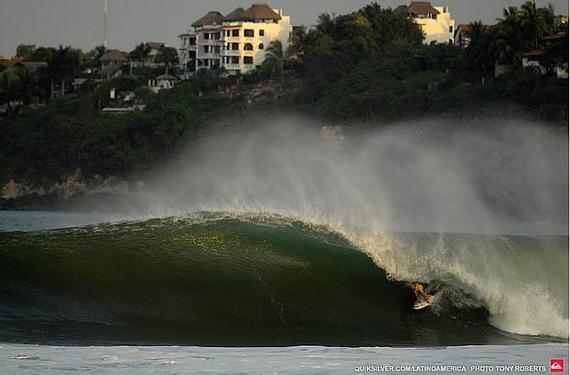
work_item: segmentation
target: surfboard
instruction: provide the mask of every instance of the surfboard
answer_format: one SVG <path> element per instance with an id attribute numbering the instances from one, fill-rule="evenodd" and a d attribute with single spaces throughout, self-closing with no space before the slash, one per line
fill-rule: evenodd
<path id="1" fill-rule="evenodd" d="M 429 301 L 425 300 L 419 301 L 416 301 L 414 304 L 413 309 L 416 310 L 420 310 L 425 308 L 431 305 L 431 301 L 432 299 L 431 297 Z"/>

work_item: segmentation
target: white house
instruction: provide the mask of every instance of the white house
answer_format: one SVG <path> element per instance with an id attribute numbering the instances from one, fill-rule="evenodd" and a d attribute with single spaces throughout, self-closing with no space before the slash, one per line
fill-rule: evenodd
<path id="1" fill-rule="evenodd" d="M 470 24 L 461 24 L 457 26 L 454 35 L 454 44 L 464 48 L 468 47 L 471 41 L 469 35 L 470 30 L 471 28 Z M 491 31 L 494 25 L 483 24 L 482 26 L 484 31 L 487 32 Z"/>
<path id="2" fill-rule="evenodd" d="M 154 79 L 149 80 L 147 85 L 154 93 L 158 93 L 161 90 L 174 88 L 175 83 L 176 81 L 176 77 L 167 74 L 163 74 Z"/>
<path id="3" fill-rule="evenodd" d="M 268 4 L 255 4 L 246 10 L 238 8 L 225 16 L 216 11 L 212 11 L 191 25 L 194 29 L 180 35 L 181 43 L 180 51 L 181 65 L 191 73 L 201 69 L 211 69 L 224 68 L 229 74 L 246 73 L 263 63 L 265 56 L 265 49 L 273 40 L 280 40 L 284 48 L 288 46 L 290 37 L 293 30 L 289 16 L 284 16 L 282 10 L 272 9 Z"/>
<path id="4" fill-rule="evenodd" d="M 425 38 L 424 43 L 429 44 L 433 42 L 442 43 L 453 43 L 455 26 L 455 20 L 451 16 L 449 8 L 444 6 L 434 6 L 428 1 L 412 1 L 409 6 L 399 6 L 395 11 L 403 12 L 413 19 L 423 32 Z"/>

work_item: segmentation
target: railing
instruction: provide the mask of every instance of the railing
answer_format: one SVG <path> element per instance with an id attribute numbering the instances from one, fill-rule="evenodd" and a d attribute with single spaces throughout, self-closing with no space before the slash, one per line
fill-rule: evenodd
<path id="1" fill-rule="evenodd" d="M 230 36 L 228 37 L 224 37 L 222 38 L 224 42 L 241 42 L 241 37 L 236 37 Z"/>
<path id="2" fill-rule="evenodd" d="M 221 39 L 201 39 L 199 42 L 200 45 L 218 45 L 222 43 Z"/>
<path id="3" fill-rule="evenodd" d="M 227 56 L 239 56 L 241 55 L 240 50 L 224 50 L 223 52 L 222 50 L 222 55 Z"/>
<path id="4" fill-rule="evenodd" d="M 239 64 L 223 64 L 222 66 L 227 70 L 239 70 L 241 69 Z"/>
<path id="5" fill-rule="evenodd" d="M 203 52 L 203 51 L 199 53 L 199 56 L 202 58 L 219 58 L 221 54 L 218 52 Z"/>

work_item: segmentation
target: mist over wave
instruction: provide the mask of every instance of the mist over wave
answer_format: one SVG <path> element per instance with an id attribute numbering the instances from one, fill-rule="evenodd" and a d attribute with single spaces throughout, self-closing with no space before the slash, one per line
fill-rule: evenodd
<path id="1" fill-rule="evenodd" d="M 324 137 L 319 126 L 302 119 L 288 118 L 276 123 L 254 118 L 250 123 L 224 130 L 193 145 L 185 156 L 159 173 L 155 183 L 144 197 L 143 211 L 151 215 L 176 214 L 197 211 L 225 211 L 274 212 L 377 231 L 388 229 L 439 232 L 533 232 L 568 234 L 568 143 L 566 134 L 540 125 L 511 120 L 477 120 L 470 123 L 439 120 L 425 121 L 362 131 L 345 131 L 341 138 L 333 141 Z"/>

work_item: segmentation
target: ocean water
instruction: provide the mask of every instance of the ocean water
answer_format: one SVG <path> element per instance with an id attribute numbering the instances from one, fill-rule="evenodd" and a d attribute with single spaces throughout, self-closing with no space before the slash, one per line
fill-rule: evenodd
<path id="1" fill-rule="evenodd" d="M 343 374 L 383 373 L 388 374 L 408 374 L 412 373 L 481 374 L 542 374 L 549 373 L 549 358 L 568 358 L 568 344 L 556 344 L 499 346 L 471 346 L 424 348 L 407 348 L 373 347 L 358 348 L 307 346 L 273 348 L 221 348 L 161 346 L 72 347 L 0 344 L 0 366 L 3 374 L 12 375 L 47 374 L 136 374 Z"/>

